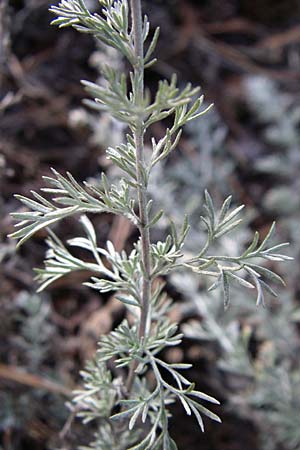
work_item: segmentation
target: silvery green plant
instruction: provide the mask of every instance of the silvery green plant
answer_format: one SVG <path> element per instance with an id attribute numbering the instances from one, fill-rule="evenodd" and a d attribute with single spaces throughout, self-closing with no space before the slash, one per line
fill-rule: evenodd
<path id="1" fill-rule="evenodd" d="M 63 175 L 52 169 L 53 176 L 44 177 L 47 187 L 41 189 L 42 193 L 32 192 L 32 198 L 16 196 L 30 211 L 13 213 L 18 230 L 11 235 L 22 244 L 35 233 L 73 215 L 78 215 L 85 235 L 69 240 L 66 245 L 49 229 L 48 248 L 44 269 L 36 270 L 41 290 L 68 273 L 84 269 L 95 274 L 84 284 L 101 293 L 115 292 L 116 297 L 123 303 L 134 320 L 125 320 L 109 334 L 100 338 L 99 349 L 95 358 L 82 373 L 84 385 L 82 390 L 75 392 L 74 409 L 84 422 L 97 421 L 98 431 L 87 449 L 172 450 L 178 448 L 168 432 L 170 416 L 169 405 L 176 401 L 180 402 L 188 415 L 193 415 L 203 431 L 203 415 L 220 422 L 219 417 L 204 406 L 203 402 L 218 404 L 216 399 L 198 390 L 181 372 L 192 367 L 184 363 L 166 363 L 160 355 L 165 348 L 180 345 L 183 335 L 168 317 L 172 304 L 163 291 L 162 277 L 176 270 L 190 269 L 200 277 L 210 277 L 213 281 L 209 290 L 220 288 L 223 293 L 225 308 L 230 304 L 230 283 L 237 283 L 248 289 L 257 289 L 257 304 L 264 304 L 264 290 L 275 295 L 269 281 L 284 283 L 276 273 L 261 266 L 260 261 L 284 261 L 290 258 L 278 252 L 288 244 L 269 245 L 274 226 L 260 243 L 258 232 L 246 250 L 239 256 L 222 256 L 215 252 L 219 238 L 240 226 L 242 206 L 231 210 L 231 197 L 227 198 L 218 212 L 209 193 L 205 192 L 204 215 L 201 219 L 207 230 L 207 243 L 192 257 L 184 260 L 182 250 L 189 228 L 188 219 L 184 217 L 180 231 L 171 221 L 170 232 L 164 241 L 151 242 L 150 231 L 163 216 L 164 211 L 155 211 L 148 189 L 151 170 L 175 149 L 181 136 L 183 126 L 205 114 L 211 108 L 201 109 L 203 96 L 197 98 L 198 90 L 189 84 L 180 91 L 175 77 L 160 82 L 154 99 L 144 87 L 144 70 L 156 62 L 153 56 L 159 33 L 157 28 L 149 42 L 150 26 L 147 16 L 142 17 L 141 0 L 100 0 L 101 13 L 90 13 L 83 0 L 63 0 L 51 10 L 57 17 L 52 23 L 62 27 L 70 26 L 81 32 L 91 34 L 105 44 L 119 51 L 131 67 L 129 76 L 108 66 L 103 67 L 104 85 L 83 81 L 84 86 L 93 99 L 86 102 L 95 109 L 109 113 L 129 129 L 125 142 L 107 150 L 107 157 L 125 173 L 118 183 L 112 185 L 103 173 L 100 186 L 89 183 L 79 184 L 69 172 Z M 105 248 L 98 247 L 96 230 L 87 214 L 99 214 L 104 212 L 124 216 L 136 226 L 140 235 L 131 252 L 117 252 L 110 241 Z M 151 154 L 145 152 L 144 139 L 151 125 L 167 118 L 171 124 L 162 139 L 151 138 Z M 88 262 L 72 255 L 72 247 L 80 247 L 91 254 Z"/>

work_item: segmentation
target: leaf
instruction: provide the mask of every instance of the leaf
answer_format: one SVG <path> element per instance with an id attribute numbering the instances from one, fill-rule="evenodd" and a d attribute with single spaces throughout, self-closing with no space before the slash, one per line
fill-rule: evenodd
<path id="1" fill-rule="evenodd" d="M 140 308 L 142 308 L 141 307 L 140 303 L 136 300 L 132 298 L 125 296 L 120 295 L 116 295 L 116 298 L 123 303 L 132 306 L 136 306 Z"/>
<path id="2" fill-rule="evenodd" d="M 210 419 L 215 421 L 221 423 L 221 419 L 217 415 L 213 413 L 202 405 L 193 401 L 193 405 L 203 414 L 210 418 Z"/>
<path id="3" fill-rule="evenodd" d="M 129 423 L 128 427 L 130 431 L 131 430 L 133 429 L 137 419 L 141 412 L 142 406 L 144 405 L 142 405 L 137 409 L 136 410 L 132 416 L 129 422 Z"/>
<path id="4" fill-rule="evenodd" d="M 9 237 L 16 239 L 21 238 L 17 244 L 16 248 L 18 248 L 37 232 L 42 229 L 49 226 L 57 221 L 63 217 L 56 217 L 51 219 L 29 225 L 16 232 L 10 234 Z M 75 212 L 76 208 L 72 208 L 72 211 L 69 208 L 68 212 L 74 212 Z"/>
<path id="5" fill-rule="evenodd" d="M 237 275 L 233 272 L 229 271 L 227 271 L 227 277 L 238 283 L 243 286 L 251 289 L 255 288 L 255 286 Z"/>
<path id="6" fill-rule="evenodd" d="M 192 364 L 182 363 L 170 363 L 169 366 L 170 367 L 174 369 L 185 370 L 192 368 L 193 366 Z"/>
<path id="7" fill-rule="evenodd" d="M 190 394 L 191 395 L 206 401 L 210 402 L 214 404 L 218 404 L 219 406 L 220 402 L 218 400 L 213 397 L 210 396 L 202 392 L 193 390 Z"/>
<path id="8" fill-rule="evenodd" d="M 263 240 L 259 247 L 258 246 L 257 252 L 259 252 L 263 250 L 267 243 L 274 233 L 276 225 L 276 222 L 274 221 L 271 226 L 266 236 Z"/>
<path id="9" fill-rule="evenodd" d="M 82 224 L 86 232 L 89 239 L 94 246 L 96 246 L 96 234 L 93 225 L 86 215 L 84 215 L 80 217 L 80 221 Z"/>
<path id="10" fill-rule="evenodd" d="M 43 213 L 48 213 L 51 209 L 31 199 L 25 197 L 21 195 L 15 194 L 14 197 L 16 198 L 29 208 L 33 210 L 33 211 L 37 211 Z"/>
<path id="11" fill-rule="evenodd" d="M 241 258 L 243 258 L 247 256 L 252 252 L 254 251 L 257 245 L 259 238 L 259 233 L 256 231 L 254 235 L 253 239 L 251 243 L 245 251 L 241 256 Z"/>
<path id="12" fill-rule="evenodd" d="M 186 414 L 190 416 L 192 412 L 188 402 L 183 395 L 178 395 L 178 397 L 184 408 L 186 412 Z"/>
<path id="13" fill-rule="evenodd" d="M 177 247 L 180 248 L 181 248 L 190 229 L 190 225 L 189 223 L 188 216 L 189 215 L 185 214 L 183 223 L 182 227 L 178 241 Z"/>
<path id="14" fill-rule="evenodd" d="M 150 228 L 156 224 L 161 218 L 164 214 L 164 212 L 165 211 L 161 210 L 159 212 L 155 214 L 155 215 L 151 220 L 148 225 L 148 228 Z"/>
<path id="15" fill-rule="evenodd" d="M 157 27 L 155 30 L 153 37 L 146 53 L 144 60 L 146 62 L 148 62 L 154 51 L 156 47 L 160 32 L 160 27 Z"/>
<path id="16" fill-rule="evenodd" d="M 197 420 L 199 426 L 202 432 L 204 432 L 204 425 L 203 420 L 199 412 L 196 407 L 192 404 L 191 403 L 191 407 L 192 411 L 194 414 Z"/>
<path id="17" fill-rule="evenodd" d="M 229 307 L 230 301 L 229 283 L 228 281 L 227 274 L 226 272 L 222 270 L 221 273 L 222 284 L 223 288 L 224 302 L 224 306 L 225 310 Z"/>
<path id="18" fill-rule="evenodd" d="M 222 227 L 233 220 L 242 210 L 243 208 L 244 210 L 245 205 L 240 205 L 240 206 L 236 208 L 229 214 L 224 218 L 221 225 L 222 225 Z"/>
<path id="19" fill-rule="evenodd" d="M 208 213 L 210 221 L 212 225 L 213 230 L 214 229 L 215 219 L 215 212 L 213 202 L 211 197 L 208 191 L 206 189 L 205 191 L 205 203 L 206 209 Z"/>
<path id="20" fill-rule="evenodd" d="M 258 306 L 261 305 L 265 306 L 265 301 L 262 287 L 260 281 L 260 280 L 254 270 L 253 270 L 249 267 L 245 266 L 245 270 L 247 270 L 250 274 L 255 284 L 257 291 L 256 305 Z"/>
<path id="21" fill-rule="evenodd" d="M 271 295 L 276 298 L 277 297 L 278 297 L 277 293 L 265 282 L 262 280 L 260 280 L 260 283 L 263 288 Z"/>
<path id="22" fill-rule="evenodd" d="M 133 407 L 115 414 L 111 416 L 110 417 L 111 420 L 123 420 L 123 419 L 131 417 L 136 411 L 139 411 L 139 405 Z"/>
<path id="23" fill-rule="evenodd" d="M 269 269 L 266 268 L 255 264 L 247 264 L 247 266 L 254 270 L 265 277 L 275 282 L 277 282 L 285 286 L 285 281 L 277 274 Z"/>
<path id="24" fill-rule="evenodd" d="M 217 238 L 219 238 L 225 234 L 228 233 L 240 225 L 242 221 L 242 219 L 239 219 L 235 221 L 231 223 L 230 223 L 219 231 L 220 232 L 215 233 L 214 237 Z"/>
<path id="25" fill-rule="evenodd" d="M 223 203 L 223 204 L 220 211 L 218 221 L 219 225 L 223 221 L 230 207 L 232 199 L 232 195 L 231 195 L 227 197 Z"/>
<path id="26" fill-rule="evenodd" d="M 193 120 L 197 119 L 202 116 L 206 114 L 208 112 L 213 108 L 214 104 L 213 103 L 211 104 L 203 110 L 192 116 L 188 118 L 187 122 L 189 122 Z"/>
<path id="27" fill-rule="evenodd" d="M 212 272 L 211 275 L 217 276 L 217 280 L 206 290 L 209 292 L 210 292 L 214 290 L 219 287 L 222 281 L 222 276 L 219 272 L 219 274 Z M 205 274 L 205 272 L 200 272 L 203 273 Z"/>

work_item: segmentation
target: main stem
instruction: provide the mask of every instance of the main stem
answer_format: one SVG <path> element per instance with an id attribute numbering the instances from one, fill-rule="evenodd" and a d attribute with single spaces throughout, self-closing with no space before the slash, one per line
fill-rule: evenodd
<path id="1" fill-rule="evenodd" d="M 139 220 L 140 218 L 139 228 L 141 239 L 141 248 L 143 269 L 141 313 L 138 332 L 140 339 L 144 338 L 147 330 L 151 289 L 151 276 L 150 243 L 149 220 L 147 209 L 147 181 L 143 176 L 143 168 L 145 168 L 144 145 L 144 125 L 141 111 L 137 118 L 136 125 L 133 133 L 136 151 L 136 166 L 137 188 L 139 212 Z M 142 19 L 141 0 L 131 0 L 131 8 L 135 58 L 134 75 L 136 88 L 134 92 L 134 100 L 137 111 L 141 105 L 144 94 L 144 64 L 143 60 L 144 56 L 142 29 L 143 24 Z M 128 393 L 132 389 L 137 365 L 136 362 L 131 365 L 126 385 Z"/>

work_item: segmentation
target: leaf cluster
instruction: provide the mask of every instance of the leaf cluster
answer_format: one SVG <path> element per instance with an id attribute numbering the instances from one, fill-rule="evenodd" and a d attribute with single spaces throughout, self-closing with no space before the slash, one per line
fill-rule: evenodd
<path id="1" fill-rule="evenodd" d="M 204 275 L 215 278 L 214 283 L 210 286 L 209 291 L 222 287 L 225 308 L 229 307 L 230 299 L 230 284 L 238 284 L 249 289 L 256 288 L 257 292 L 256 305 L 265 304 L 264 297 L 264 290 L 276 297 L 277 295 L 268 282 L 270 280 L 284 285 L 283 279 L 273 271 L 260 264 L 260 260 L 274 261 L 279 262 L 288 261 L 292 258 L 277 251 L 288 246 L 288 242 L 275 245 L 269 247 L 269 243 L 275 231 L 275 223 L 272 224 L 267 234 L 263 240 L 259 242 L 260 237 L 258 232 L 255 233 L 251 243 L 241 255 L 235 256 L 209 255 L 209 251 L 212 244 L 224 235 L 232 231 L 240 225 L 242 221 L 239 215 L 245 205 L 242 205 L 230 211 L 231 195 L 225 200 L 219 212 L 216 211 L 211 197 L 206 190 L 204 208 L 206 212 L 206 216 L 200 218 L 207 228 L 207 240 L 203 248 L 197 256 L 185 264 L 195 272 Z"/>
<path id="2" fill-rule="evenodd" d="M 9 236 L 15 239 L 20 239 L 18 245 L 22 244 L 38 231 L 43 228 L 48 227 L 58 221 L 79 213 L 104 213 L 121 214 L 133 221 L 136 225 L 138 219 L 134 210 L 134 199 L 130 199 L 129 192 L 130 188 L 125 179 L 121 180 L 119 186 L 113 185 L 109 186 L 105 175 L 103 173 L 101 179 L 102 188 L 85 183 L 82 187 L 69 172 L 65 177 L 59 173 L 55 169 L 51 169 L 55 177 L 44 176 L 43 179 L 52 187 L 41 188 L 41 192 L 53 195 L 51 202 L 40 194 L 34 191 L 31 192 L 34 199 L 19 195 L 15 196 L 21 203 L 32 211 L 26 212 L 16 212 L 11 214 L 14 219 L 19 221 L 15 226 L 20 229 Z"/>

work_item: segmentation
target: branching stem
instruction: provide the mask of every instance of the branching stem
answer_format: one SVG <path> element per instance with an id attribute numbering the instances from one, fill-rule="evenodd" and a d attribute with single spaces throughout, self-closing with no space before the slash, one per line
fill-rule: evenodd
<path id="1" fill-rule="evenodd" d="M 143 175 L 145 166 L 144 147 L 144 124 L 141 110 L 140 117 L 137 116 L 136 124 L 133 132 L 136 151 L 136 172 L 138 188 L 139 221 L 140 219 L 139 227 L 141 239 L 142 261 L 143 267 L 142 298 L 141 313 L 139 327 L 139 335 L 140 339 L 144 338 L 147 332 L 147 325 L 149 313 L 151 286 L 150 234 L 149 226 L 149 219 L 147 209 L 147 182 Z M 135 58 L 134 75 L 134 94 L 135 104 L 138 110 L 144 96 L 144 55 L 142 25 L 142 21 L 141 0 L 131 0 L 132 25 L 133 29 Z M 126 385 L 128 393 L 132 389 L 137 363 L 134 363 L 130 369 Z"/>

